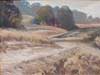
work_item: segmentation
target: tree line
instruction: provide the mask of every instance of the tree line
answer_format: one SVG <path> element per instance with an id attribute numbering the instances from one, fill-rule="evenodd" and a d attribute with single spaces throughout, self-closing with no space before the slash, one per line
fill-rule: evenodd
<path id="1" fill-rule="evenodd" d="M 77 25 L 76 27 L 75 24 L 72 11 L 70 9 L 68 6 L 61 6 L 63 7 L 56 9 L 58 8 L 53 9 L 51 6 L 47 5 L 48 6 L 44 6 L 40 7 L 41 8 L 37 11 L 37 15 L 36 13 L 34 20 L 34 23 L 39 24 L 43 23 L 41 24 L 47 24 L 47 25 L 60 27 L 68 30 L 72 30 L 77 29 Z"/>

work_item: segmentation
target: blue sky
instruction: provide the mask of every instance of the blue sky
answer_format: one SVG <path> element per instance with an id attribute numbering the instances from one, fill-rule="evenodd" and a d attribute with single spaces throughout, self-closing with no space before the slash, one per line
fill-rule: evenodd
<path id="1" fill-rule="evenodd" d="M 43 5 L 50 4 L 48 5 L 57 6 L 67 5 L 72 9 L 77 9 L 86 13 L 89 15 L 91 15 L 95 16 L 100 17 L 100 0 L 29 0 L 27 1 L 31 4 L 37 2 L 39 2 Z"/>

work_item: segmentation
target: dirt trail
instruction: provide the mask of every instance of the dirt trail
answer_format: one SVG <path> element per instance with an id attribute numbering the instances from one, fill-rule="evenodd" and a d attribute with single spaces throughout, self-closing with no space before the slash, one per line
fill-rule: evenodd
<path id="1" fill-rule="evenodd" d="M 2 62 L 9 63 L 19 63 L 23 61 L 26 61 L 36 59 L 43 57 L 46 57 L 52 55 L 61 51 L 62 51 L 64 50 L 55 49 L 51 51 L 51 49 L 46 50 L 48 51 L 44 51 L 36 52 L 32 51 L 32 49 L 25 49 L 25 50 L 11 51 L 7 52 L 6 54 L 2 53 L 0 56 L 2 57 Z"/>
<path id="2" fill-rule="evenodd" d="M 0 53 L 0 57 L 2 57 L 1 62 L 2 60 L 3 66 L 2 64 L 3 68 L 3 75 L 12 75 L 10 74 L 17 75 L 24 75 L 20 73 L 22 72 L 18 70 L 17 72 L 14 68 L 15 66 L 16 65 L 23 62 L 32 61 L 30 60 L 34 61 L 32 60 L 37 60 L 41 58 L 47 58 L 45 57 L 56 55 L 60 53 L 66 52 L 72 49 L 77 48 L 81 48 L 82 50 L 86 50 L 85 49 L 90 51 L 94 51 L 92 52 L 95 53 L 96 49 L 100 55 L 99 49 L 93 46 L 91 45 L 93 44 L 87 43 L 77 42 L 73 42 L 59 41 L 61 42 L 57 42 L 55 43 L 62 47 L 62 49 L 52 48 L 39 47 L 29 48 L 21 50 L 12 50 L 8 51 L 5 53 Z M 10 67 L 12 70 L 11 72 L 8 72 L 9 70 Z"/>
<path id="3" fill-rule="evenodd" d="M 43 47 L 39 48 L 41 47 L 33 48 L 34 49 L 30 48 L 22 50 L 14 50 L 16 51 L 12 50 L 5 52 L 7 53 L 2 53 L 1 52 L 0 57 L 2 57 L 1 62 L 2 60 L 3 74 L 4 75 L 12 75 L 10 74 L 19 75 L 24 75 L 20 73 L 22 72 L 20 71 L 17 72 L 15 69 L 13 69 L 15 65 L 19 64 L 20 63 L 29 61 L 33 60 L 37 60 L 41 58 L 45 58 L 49 56 L 56 55 L 60 53 L 64 52 L 71 49 L 75 47 L 76 46 L 69 46 L 66 48 L 59 49 L 53 48 L 41 48 Z M 8 72 L 9 70 L 10 67 L 12 72 Z"/>
<path id="4" fill-rule="evenodd" d="M 55 43 L 63 47 L 62 49 L 51 48 L 47 48 L 43 47 L 45 48 L 40 47 L 39 49 L 39 47 L 35 48 L 29 48 L 21 50 L 14 50 L 16 51 L 12 50 L 8 51 L 5 53 L 0 53 L 0 57 L 2 57 L 1 61 L 4 63 L 8 64 L 6 63 L 8 63 L 12 64 L 10 63 L 19 63 L 23 61 L 35 60 L 39 58 L 44 57 L 55 55 L 61 52 L 71 50 L 69 49 L 76 48 L 81 48 L 90 50 L 95 51 L 95 49 L 98 50 L 100 49 L 93 47 L 90 45 L 85 43 L 73 42 L 66 42 L 62 41 L 64 42 L 57 42 Z"/>

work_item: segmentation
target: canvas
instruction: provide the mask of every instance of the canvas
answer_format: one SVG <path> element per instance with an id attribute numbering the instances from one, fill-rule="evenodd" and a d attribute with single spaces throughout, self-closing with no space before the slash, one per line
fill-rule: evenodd
<path id="1" fill-rule="evenodd" d="M 100 4 L 100 0 L 0 0 L 0 75 L 100 75 L 100 9 L 99 11 Z"/>

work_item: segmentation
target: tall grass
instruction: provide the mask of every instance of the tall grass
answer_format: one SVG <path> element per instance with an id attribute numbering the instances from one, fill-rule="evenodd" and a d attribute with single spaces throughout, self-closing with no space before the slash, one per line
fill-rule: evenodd
<path id="1" fill-rule="evenodd" d="M 33 42 L 38 43 L 36 42 L 41 43 L 48 43 L 49 42 L 47 38 L 34 32 L 28 32 L 15 30 L 10 30 L 0 29 L 0 42 L 7 41 L 26 41 Z"/>

